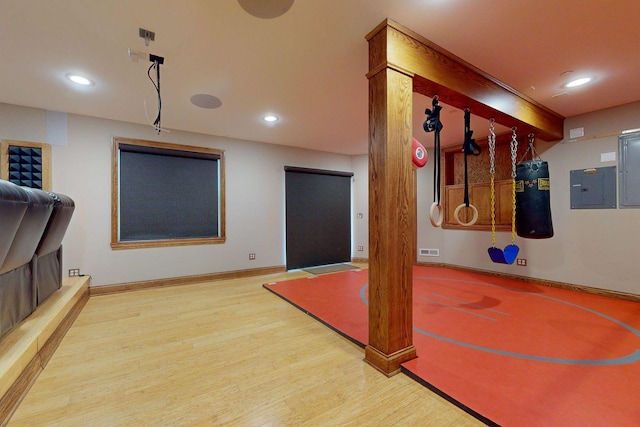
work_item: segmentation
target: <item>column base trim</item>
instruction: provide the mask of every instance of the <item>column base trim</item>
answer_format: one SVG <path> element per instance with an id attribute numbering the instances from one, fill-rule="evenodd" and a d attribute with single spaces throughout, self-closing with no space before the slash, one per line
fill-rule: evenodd
<path id="1" fill-rule="evenodd" d="M 388 377 L 394 376 L 400 372 L 400 365 L 405 362 L 413 359 L 417 357 L 416 350 L 413 344 L 395 352 L 390 354 L 386 354 L 372 346 L 368 344 L 365 348 L 365 356 L 364 361 Z"/>

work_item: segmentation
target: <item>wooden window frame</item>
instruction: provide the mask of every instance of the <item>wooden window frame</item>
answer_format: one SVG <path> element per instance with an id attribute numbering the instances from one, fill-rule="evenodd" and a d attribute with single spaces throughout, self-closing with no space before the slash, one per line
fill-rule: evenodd
<path id="1" fill-rule="evenodd" d="M 196 245 L 215 244 L 221 244 L 226 241 L 225 232 L 225 172 L 224 151 L 210 148 L 175 144 L 126 138 L 115 137 L 112 144 L 112 184 L 111 233 L 111 246 L 114 250 Z M 183 238 L 130 241 L 120 241 L 119 236 L 119 179 L 120 175 L 119 160 L 120 144 L 133 145 L 169 150 L 174 150 L 178 152 L 211 154 L 219 156 L 218 175 L 219 196 L 218 201 L 218 237 Z"/>

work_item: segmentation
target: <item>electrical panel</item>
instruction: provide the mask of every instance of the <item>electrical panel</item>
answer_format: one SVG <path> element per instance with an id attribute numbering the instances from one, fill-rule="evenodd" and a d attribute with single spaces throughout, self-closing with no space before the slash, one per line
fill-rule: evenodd
<path id="1" fill-rule="evenodd" d="M 570 173 L 570 199 L 571 209 L 616 209 L 616 166 L 594 168 L 579 170 L 572 170 Z"/>
<path id="2" fill-rule="evenodd" d="M 634 133 L 619 136 L 620 183 L 619 208 L 640 208 L 640 133 Z"/>

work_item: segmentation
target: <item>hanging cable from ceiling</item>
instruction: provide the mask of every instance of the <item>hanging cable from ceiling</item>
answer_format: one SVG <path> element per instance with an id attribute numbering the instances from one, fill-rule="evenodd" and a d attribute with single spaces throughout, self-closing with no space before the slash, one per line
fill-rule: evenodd
<path id="1" fill-rule="evenodd" d="M 164 62 L 164 57 L 152 54 L 150 54 L 149 59 L 152 63 L 148 69 L 147 74 L 155 89 L 157 96 L 157 115 L 152 125 L 158 134 L 162 131 L 167 131 L 161 127 L 161 120 L 162 102 L 160 86 L 160 67 Z M 155 41 L 155 33 L 147 29 L 139 28 L 139 36 L 145 40 L 145 46 L 149 46 L 150 41 Z M 136 52 L 129 49 L 129 55 L 135 63 L 140 55 L 146 55 L 146 53 Z M 145 102 L 145 115 L 150 123 L 151 121 L 147 115 L 146 102 Z M 155 70 L 155 81 L 152 75 L 152 70 Z"/>
<path id="2" fill-rule="evenodd" d="M 160 67 L 164 62 L 164 58 L 156 55 L 151 54 L 149 57 L 152 63 L 148 70 L 147 74 L 155 89 L 157 94 L 157 115 L 153 123 L 154 128 L 158 134 L 162 131 L 161 124 L 161 118 L 162 102 L 160 86 Z M 155 70 L 155 81 L 152 75 L 152 70 Z"/>

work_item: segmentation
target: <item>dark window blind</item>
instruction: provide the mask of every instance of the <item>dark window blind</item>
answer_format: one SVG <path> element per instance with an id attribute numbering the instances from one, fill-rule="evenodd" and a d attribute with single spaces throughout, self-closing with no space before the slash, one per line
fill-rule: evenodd
<path id="1" fill-rule="evenodd" d="M 124 242 L 133 241 L 219 237 L 219 200 L 219 156 L 213 154 L 192 152 L 124 144 L 119 145 L 119 241 Z"/>
<path id="2" fill-rule="evenodd" d="M 350 261 L 351 253 L 351 178 L 354 173 L 301 168 L 285 166 L 286 208 L 286 269 L 292 269 L 323 265 Z"/>

